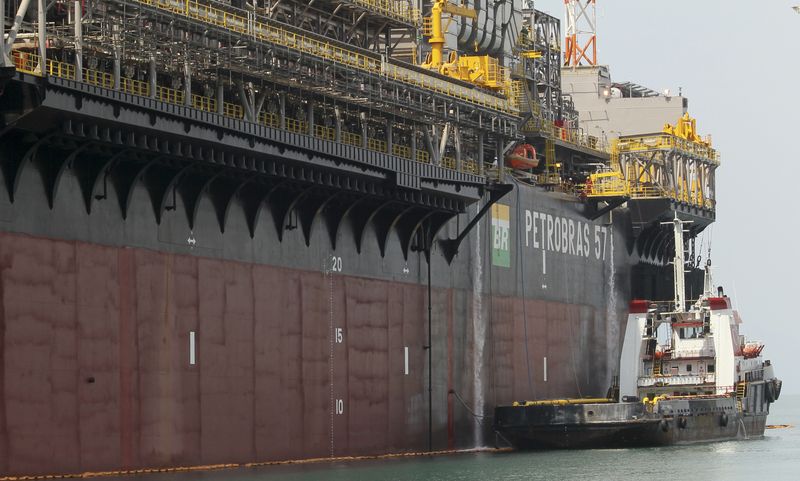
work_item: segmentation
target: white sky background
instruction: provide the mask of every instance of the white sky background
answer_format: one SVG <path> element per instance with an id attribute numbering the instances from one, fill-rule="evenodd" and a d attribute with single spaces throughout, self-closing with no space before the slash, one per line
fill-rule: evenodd
<path id="1" fill-rule="evenodd" d="M 800 352 L 800 292 L 800 131 L 797 118 L 800 101 L 800 16 L 790 8 L 800 0 L 674 0 L 670 2 L 631 0 L 597 0 L 598 62 L 610 66 L 612 80 L 635 82 L 661 92 L 667 87 L 675 94 L 681 86 L 702 135 L 712 134 L 714 145 L 722 154 L 722 164 L 717 173 L 717 220 L 713 227 L 712 259 L 715 266 L 715 284 L 723 285 L 744 320 L 742 332 L 749 338 L 766 342 L 764 356 L 773 361 L 777 373 L 784 381 L 783 393 L 800 393 L 800 373 L 794 369 L 794 354 Z M 536 8 L 561 18 L 563 35 L 564 0 L 536 0 Z"/>

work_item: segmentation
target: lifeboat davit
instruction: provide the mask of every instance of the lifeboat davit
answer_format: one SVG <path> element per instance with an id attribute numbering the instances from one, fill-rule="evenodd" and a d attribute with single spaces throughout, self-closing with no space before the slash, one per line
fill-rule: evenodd
<path id="1" fill-rule="evenodd" d="M 514 149 L 506 158 L 506 164 L 512 168 L 522 170 L 527 170 L 536 168 L 539 164 L 539 161 L 537 157 L 535 148 L 529 144 L 521 144 Z"/>

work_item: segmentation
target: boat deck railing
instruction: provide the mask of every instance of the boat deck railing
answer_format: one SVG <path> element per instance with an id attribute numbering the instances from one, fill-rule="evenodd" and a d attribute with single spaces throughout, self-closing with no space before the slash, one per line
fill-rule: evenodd
<path id="1" fill-rule="evenodd" d="M 706 374 L 686 375 L 675 375 L 665 374 L 650 376 L 644 376 L 639 378 L 637 384 L 640 387 L 645 387 L 661 385 L 666 386 L 689 385 L 693 385 L 712 384 L 716 382 L 716 377 L 714 373 L 704 373 Z"/>

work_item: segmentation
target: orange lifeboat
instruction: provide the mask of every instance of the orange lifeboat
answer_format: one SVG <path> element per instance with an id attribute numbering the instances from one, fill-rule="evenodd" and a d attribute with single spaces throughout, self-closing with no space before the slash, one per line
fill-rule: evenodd
<path id="1" fill-rule="evenodd" d="M 758 357 L 763 349 L 764 345 L 760 343 L 754 342 L 749 342 L 743 346 L 742 350 L 742 354 L 745 359 L 750 359 Z"/>
<path id="2" fill-rule="evenodd" d="M 535 148 L 529 144 L 521 144 L 514 149 L 510 154 L 506 156 L 506 165 L 507 165 L 515 169 L 526 170 L 532 169 L 538 167 L 539 161 L 537 157 Z"/>

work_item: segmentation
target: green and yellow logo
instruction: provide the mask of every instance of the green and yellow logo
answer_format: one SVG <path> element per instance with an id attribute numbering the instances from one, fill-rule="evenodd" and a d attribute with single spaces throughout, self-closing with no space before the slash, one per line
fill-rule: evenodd
<path id="1" fill-rule="evenodd" d="M 500 267 L 510 267 L 510 210 L 509 206 L 501 204 L 494 204 L 491 209 L 492 237 L 492 265 Z"/>

